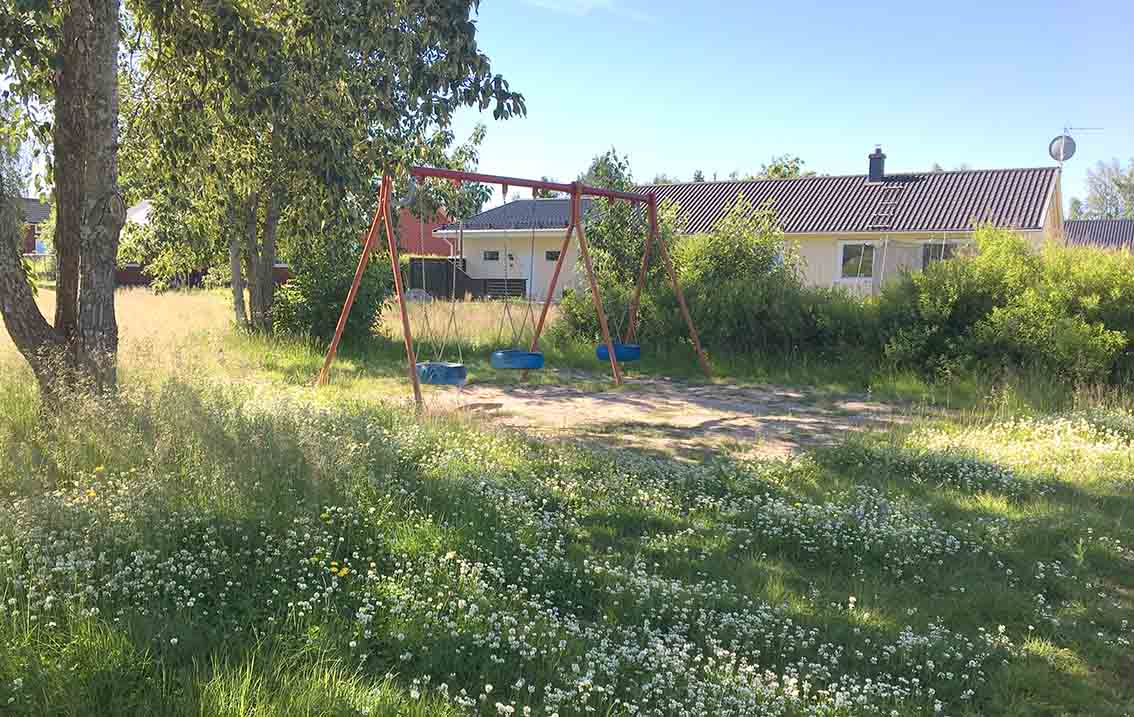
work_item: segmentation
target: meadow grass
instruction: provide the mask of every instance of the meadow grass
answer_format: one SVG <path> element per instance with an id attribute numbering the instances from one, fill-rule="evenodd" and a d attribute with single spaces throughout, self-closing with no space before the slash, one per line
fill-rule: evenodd
<path id="1" fill-rule="evenodd" d="M 1118 396 L 1079 394 L 1078 405 L 1051 416 L 1009 402 L 857 438 L 784 461 L 741 461 L 725 455 L 690 464 L 636 451 L 544 442 L 462 420 L 427 417 L 372 398 L 406 394 L 395 360 L 388 376 L 375 374 L 379 348 L 345 356 L 340 380 L 328 390 L 307 386 L 318 345 L 233 335 L 202 295 L 149 296 L 123 295 L 123 381 L 116 398 L 65 397 L 47 410 L 17 356 L 0 348 L 0 708 L 2 714 L 665 715 L 1125 715 L 1134 710 L 1134 449 L 1134 418 Z M 193 327 L 170 327 L 175 315 Z"/>

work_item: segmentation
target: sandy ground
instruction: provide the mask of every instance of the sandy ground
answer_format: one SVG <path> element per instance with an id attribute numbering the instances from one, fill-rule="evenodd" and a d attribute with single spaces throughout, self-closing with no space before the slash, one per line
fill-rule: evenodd
<path id="1" fill-rule="evenodd" d="M 593 392 L 567 386 L 530 385 L 516 386 L 474 385 L 459 393 L 455 390 L 433 396 L 432 410 L 456 410 L 540 435 L 573 439 L 591 439 L 618 445 L 629 445 L 694 459 L 713 451 L 762 456 L 786 456 L 810 446 L 834 443 L 849 431 L 883 428 L 910 418 L 900 407 L 868 400 L 865 396 L 835 395 L 775 386 L 738 386 L 726 384 L 692 385 L 664 379 L 629 380 L 622 389 Z"/>

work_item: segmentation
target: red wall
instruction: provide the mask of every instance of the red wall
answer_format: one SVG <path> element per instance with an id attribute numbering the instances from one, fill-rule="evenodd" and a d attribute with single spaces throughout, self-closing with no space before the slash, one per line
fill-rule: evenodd
<path id="1" fill-rule="evenodd" d="M 36 249 L 37 225 L 27 225 L 25 231 L 23 249 L 23 253 L 28 254 L 32 254 L 36 253 Z"/>
<path id="2" fill-rule="evenodd" d="M 430 221 L 424 223 L 424 250 L 422 240 L 422 224 L 409 208 L 403 208 L 399 211 L 398 226 L 399 250 L 404 253 L 443 256 L 450 256 L 450 244 L 442 239 L 433 236 L 434 228 L 449 221 L 441 212 Z"/>

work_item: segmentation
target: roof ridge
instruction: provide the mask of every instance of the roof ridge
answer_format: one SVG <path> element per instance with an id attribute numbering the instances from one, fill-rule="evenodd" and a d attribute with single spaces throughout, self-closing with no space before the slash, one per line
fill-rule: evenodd
<path id="1" fill-rule="evenodd" d="M 1134 223 L 1134 218 L 1127 218 L 1122 217 L 1118 218 L 1089 218 L 1069 219 L 1065 220 L 1065 223 L 1074 222 L 1130 222 Z"/>
<path id="2" fill-rule="evenodd" d="M 857 174 L 825 175 L 819 174 L 795 177 L 762 178 L 694 181 L 636 185 L 640 188 L 652 188 L 674 186 L 690 186 L 700 184 L 722 185 L 729 184 L 744 184 L 832 179 L 867 178 L 868 174 Z M 1001 172 L 1042 171 L 1058 171 L 1058 166 L 1042 166 L 995 168 L 932 171 L 901 171 L 888 173 L 883 177 L 933 176 L 931 175 Z"/>

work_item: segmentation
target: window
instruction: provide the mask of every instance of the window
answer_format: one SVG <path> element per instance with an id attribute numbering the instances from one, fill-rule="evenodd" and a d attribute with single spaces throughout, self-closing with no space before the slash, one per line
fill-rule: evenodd
<path id="1" fill-rule="evenodd" d="M 545 260 L 552 262 L 558 261 L 561 253 L 560 250 L 549 250 L 545 252 Z"/>
<path id="2" fill-rule="evenodd" d="M 482 255 L 483 261 L 489 262 L 490 261 L 494 262 L 500 260 L 500 252 L 497 250 L 485 250 Z"/>
<path id="3" fill-rule="evenodd" d="M 927 267 L 932 263 L 939 261 L 950 259 L 955 255 L 956 245 L 952 243 L 930 242 L 923 245 L 922 252 L 923 268 Z"/>
<path id="4" fill-rule="evenodd" d="M 848 243 L 841 246 L 841 278 L 848 279 L 867 279 L 873 277 L 874 253 L 874 245 L 865 243 Z"/>

